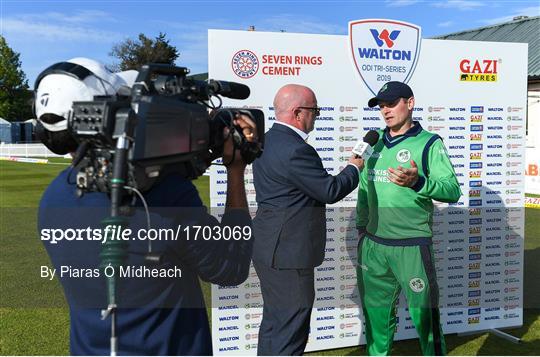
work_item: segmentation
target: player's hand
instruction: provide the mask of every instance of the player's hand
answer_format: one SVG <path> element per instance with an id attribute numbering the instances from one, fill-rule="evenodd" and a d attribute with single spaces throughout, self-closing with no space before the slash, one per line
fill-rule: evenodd
<path id="1" fill-rule="evenodd" d="M 417 183 L 419 175 L 418 174 L 418 168 L 415 162 L 411 158 L 410 162 L 411 164 L 411 168 L 403 168 L 400 164 L 396 169 L 392 168 L 388 168 L 388 177 L 390 181 L 400 186 L 407 187 L 412 187 Z"/>

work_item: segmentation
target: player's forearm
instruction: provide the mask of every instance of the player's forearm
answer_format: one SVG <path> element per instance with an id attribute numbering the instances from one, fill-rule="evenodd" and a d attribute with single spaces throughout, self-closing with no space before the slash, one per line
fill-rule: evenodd
<path id="1" fill-rule="evenodd" d="M 431 173 L 428 178 L 422 176 L 413 189 L 420 194 L 441 202 L 453 203 L 458 201 L 462 193 L 450 160 L 443 145 L 442 141 L 438 140 L 430 147 L 429 160 L 429 170 Z"/>
<path id="2" fill-rule="evenodd" d="M 429 197 L 434 200 L 442 202 L 453 203 L 458 201 L 461 195 L 461 191 L 457 180 L 454 175 L 450 177 L 436 179 L 428 178 L 427 180 L 426 178 L 422 188 L 418 192 L 422 195 Z"/>

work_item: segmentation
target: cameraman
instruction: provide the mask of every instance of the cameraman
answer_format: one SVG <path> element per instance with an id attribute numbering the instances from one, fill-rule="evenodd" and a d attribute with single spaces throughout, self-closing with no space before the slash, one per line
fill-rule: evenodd
<path id="1" fill-rule="evenodd" d="M 252 240 L 195 240 L 184 237 L 174 241 L 152 241 L 152 253 L 160 255 L 161 260 L 148 268 L 181 268 L 181 277 L 119 279 L 118 286 L 117 334 L 119 355 L 212 355 L 212 346 L 208 321 L 199 279 L 222 285 L 238 285 L 247 278 L 251 258 Z M 70 309 L 70 353 L 74 355 L 105 355 L 110 353 L 110 319 L 100 319 L 100 311 L 107 306 L 105 276 L 99 269 L 102 242 L 89 240 L 63 240 L 55 243 L 43 241 L 55 270 L 66 273 L 59 277 Z M 127 91 L 137 75 L 132 71 L 113 74 L 98 62 L 83 58 L 76 58 L 60 64 L 58 71 L 38 77 L 36 84 L 36 134 L 51 151 L 61 155 L 74 152 L 78 145 L 67 129 L 67 119 L 74 101 L 93 100 L 94 95 L 112 95 Z M 228 176 L 226 208 L 221 224 L 207 212 L 193 183 L 175 171 L 164 175 L 153 187 L 142 195 L 151 209 L 152 227 L 171 227 L 197 225 L 218 228 L 228 226 L 251 227 L 251 219 L 248 212 L 244 184 L 245 163 L 229 137 L 225 143 L 222 162 L 231 162 L 227 167 Z M 102 220 L 110 215 L 110 200 L 106 193 L 90 192 L 77 197 L 75 180 L 77 168 L 71 166 L 56 177 L 44 192 L 39 206 L 38 229 L 100 228 Z M 130 240 L 127 249 L 128 253 L 125 266 L 148 266 L 144 256 L 148 251 L 148 241 Z M 255 124 L 245 115 L 235 117 L 234 124 L 241 129 L 248 141 L 257 140 Z M 146 222 L 141 200 L 137 199 L 131 227 L 147 227 L 141 221 Z"/>

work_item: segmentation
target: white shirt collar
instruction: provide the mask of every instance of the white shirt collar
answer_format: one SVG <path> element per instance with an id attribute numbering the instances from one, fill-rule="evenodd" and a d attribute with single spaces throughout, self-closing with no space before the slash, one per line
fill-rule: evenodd
<path id="1" fill-rule="evenodd" d="M 306 141 L 308 137 L 308 134 L 293 126 L 289 124 L 283 122 L 275 121 L 275 124 L 279 124 L 288 127 L 296 132 L 302 139 L 302 140 Z"/>

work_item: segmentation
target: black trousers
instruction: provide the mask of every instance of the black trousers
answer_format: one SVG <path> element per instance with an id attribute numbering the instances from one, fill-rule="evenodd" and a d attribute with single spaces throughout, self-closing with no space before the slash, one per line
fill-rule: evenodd
<path id="1" fill-rule="evenodd" d="M 314 269 L 276 269 L 254 261 L 254 266 L 260 281 L 263 300 L 263 316 L 258 335 L 258 355 L 302 355 L 308 340 L 310 319 L 315 295 L 314 286 Z"/>

